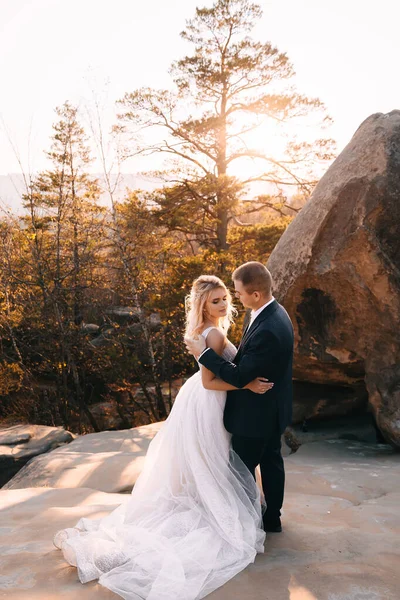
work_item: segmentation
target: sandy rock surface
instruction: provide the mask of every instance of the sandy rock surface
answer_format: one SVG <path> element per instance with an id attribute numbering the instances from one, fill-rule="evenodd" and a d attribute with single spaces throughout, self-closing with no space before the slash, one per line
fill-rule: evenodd
<path id="1" fill-rule="evenodd" d="M 16 489 L 32 487 L 63 488 L 85 487 L 107 492 L 130 492 L 142 468 L 144 457 L 150 442 L 161 426 L 162 422 L 131 429 L 118 431 L 105 431 L 77 437 L 73 442 L 48 454 L 38 456 L 22 468 L 2 489 Z"/>
<path id="2" fill-rule="evenodd" d="M 258 555 L 255 563 L 230 582 L 209 596 L 210 600 L 341 600 L 398 600 L 400 587 L 400 455 L 387 446 L 344 440 L 305 443 L 296 453 L 286 457 L 287 489 L 283 521 L 284 533 L 267 535 L 264 555 Z M 24 600 L 89 599 L 104 600 L 118 597 L 93 582 L 83 585 L 78 582 L 76 570 L 65 563 L 60 552 L 52 546 L 52 536 L 58 529 L 75 525 L 81 516 L 98 518 L 123 502 L 128 502 L 131 495 L 100 492 L 88 488 L 61 489 L 37 488 L 0 490 L 0 598 Z"/>

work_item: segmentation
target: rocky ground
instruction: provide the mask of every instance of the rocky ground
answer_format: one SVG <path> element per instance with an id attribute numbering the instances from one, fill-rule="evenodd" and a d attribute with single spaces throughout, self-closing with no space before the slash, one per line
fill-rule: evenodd
<path id="1" fill-rule="evenodd" d="M 60 427 L 50 427 L 41 425 L 21 424 L 16 424 L 8 427 L 0 426 L 0 486 L 2 486 L 8 481 L 32 458 L 69 443 L 73 440 L 76 436 Z"/>
<path id="2" fill-rule="evenodd" d="M 398 600 L 400 596 L 400 455 L 387 446 L 353 439 L 338 439 L 325 433 L 321 438 L 315 431 L 303 435 L 303 445 L 292 455 L 286 448 L 287 489 L 283 521 L 284 533 L 267 535 L 264 555 L 259 555 L 253 564 L 233 580 L 209 596 L 210 600 L 377 600 Z M 118 597 L 95 583 L 80 585 L 75 568 L 66 565 L 61 554 L 52 544 L 53 534 L 59 529 L 74 525 L 81 516 L 97 518 L 130 498 L 129 494 L 113 493 L 115 489 L 127 491 L 140 469 L 141 458 L 157 426 L 122 432 L 106 432 L 85 436 L 32 461 L 18 473 L 0 493 L 0 598 L 24 600 L 87 599 L 105 600 Z M 38 460 L 48 456 L 45 472 L 41 474 L 42 465 Z M 121 463 L 118 469 L 117 452 L 121 452 Z"/>
<path id="3" fill-rule="evenodd" d="M 140 473 L 148 445 L 162 424 L 161 422 L 126 430 L 114 431 L 106 431 L 79 436 L 73 442 L 36 457 L 29 461 L 8 483 L 4 485 L 2 489 L 18 489 L 34 487 L 55 488 L 88 488 L 108 492 L 130 492 L 137 477 Z"/>

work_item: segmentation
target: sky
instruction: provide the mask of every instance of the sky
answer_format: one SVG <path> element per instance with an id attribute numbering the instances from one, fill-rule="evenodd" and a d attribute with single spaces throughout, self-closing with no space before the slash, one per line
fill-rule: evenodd
<path id="1" fill-rule="evenodd" d="M 52 123 L 56 120 L 54 108 L 67 100 L 85 107 L 95 95 L 100 95 L 107 108 L 106 122 L 111 124 L 115 110 L 114 102 L 128 92 L 142 86 L 164 88 L 170 85 L 168 69 L 171 62 L 190 52 L 190 47 L 178 36 L 187 19 L 192 17 L 196 6 L 211 6 L 212 0 L 0 0 L 0 175 L 21 172 L 15 156 L 16 149 L 26 173 L 45 169 L 46 161 L 43 150 L 48 149 Z M 400 80 L 397 75 L 400 56 L 400 37 L 398 33 L 400 18 L 400 3 L 388 0 L 291 0 L 260 0 L 264 13 L 251 36 L 263 42 L 270 41 L 288 55 L 296 71 L 295 85 L 302 94 L 320 97 L 335 122 L 329 134 L 337 140 L 338 151 L 342 150 L 363 120 L 375 112 L 387 112 L 400 107 Z M 139 160 L 128 165 L 131 172 L 140 171 L 143 166 Z"/>

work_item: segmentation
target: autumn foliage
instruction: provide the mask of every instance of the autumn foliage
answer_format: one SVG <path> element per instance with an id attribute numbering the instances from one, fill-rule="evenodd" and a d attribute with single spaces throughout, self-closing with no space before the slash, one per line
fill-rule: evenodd
<path id="1" fill-rule="evenodd" d="M 305 97 L 286 84 L 295 73 L 287 55 L 270 44 L 255 41 L 248 35 L 262 13 L 259 6 L 246 0 L 217 0 L 211 8 L 198 8 L 181 35 L 193 51 L 171 65 L 172 86 L 171 90 L 136 89 L 119 101 L 120 118 L 114 129 L 114 139 L 123 140 L 117 154 L 119 160 L 140 156 L 162 155 L 174 161 L 153 172 L 160 183 L 154 191 L 128 190 L 122 198 L 116 196 L 105 160 L 103 133 L 86 131 L 78 108 L 67 102 L 57 110 L 46 171 L 25 178 L 24 217 L 5 215 L 0 219 L 0 419 L 23 419 L 31 422 L 63 426 L 77 432 L 96 431 L 105 426 L 99 411 L 114 411 L 116 427 L 130 427 L 166 418 L 170 411 L 177 382 L 196 368 L 192 359 L 185 353 L 182 341 L 184 325 L 184 300 L 194 279 L 202 273 L 218 274 L 231 287 L 230 272 L 246 260 L 266 261 L 290 221 L 295 217 L 317 180 L 313 167 L 332 158 L 332 140 L 319 137 L 311 142 L 288 138 L 285 156 L 271 156 L 248 144 L 245 136 L 270 119 L 282 126 L 317 112 L 325 125 L 329 120 L 319 99 Z M 102 179 L 90 174 L 94 146 L 105 169 Z M 240 177 L 235 167 L 248 159 L 258 168 L 250 175 Z M 230 334 L 234 342 L 240 338 L 242 313 Z M 146 136 L 151 129 L 160 135 Z M 255 185 L 267 186 L 263 193 Z"/>

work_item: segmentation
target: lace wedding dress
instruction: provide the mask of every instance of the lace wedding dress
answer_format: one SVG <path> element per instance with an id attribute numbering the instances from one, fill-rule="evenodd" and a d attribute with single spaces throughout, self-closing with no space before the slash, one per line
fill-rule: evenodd
<path id="1" fill-rule="evenodd" d="M 262 527 L 260 492 L 251 474 L 235 452 L 230 447 L 230 435 L 223 426 L 223 414 L 226 392 L 205 390 L 202 385 L 200 371 L 186 381 L 177 395 L 171 413 L 149 446 L 144 466 L 128 500 L 105 517 L 95 520 L 81 518 L 75 527 L 58 531 L 54 538 L 54 544 L 61 549 L 67 562 L 77 568 L 79 578 L 82 583 L 97 579 L 101 585 L 128 600 L 196 600 L 201 599 L 226 582 L 255 560 L 256 553 L 262 553 L 265 534 Z M 237 349 L 228 341 L 222 355 L 231 361 Z M 201 334 L 207 338 L 210 327 Z"/>

